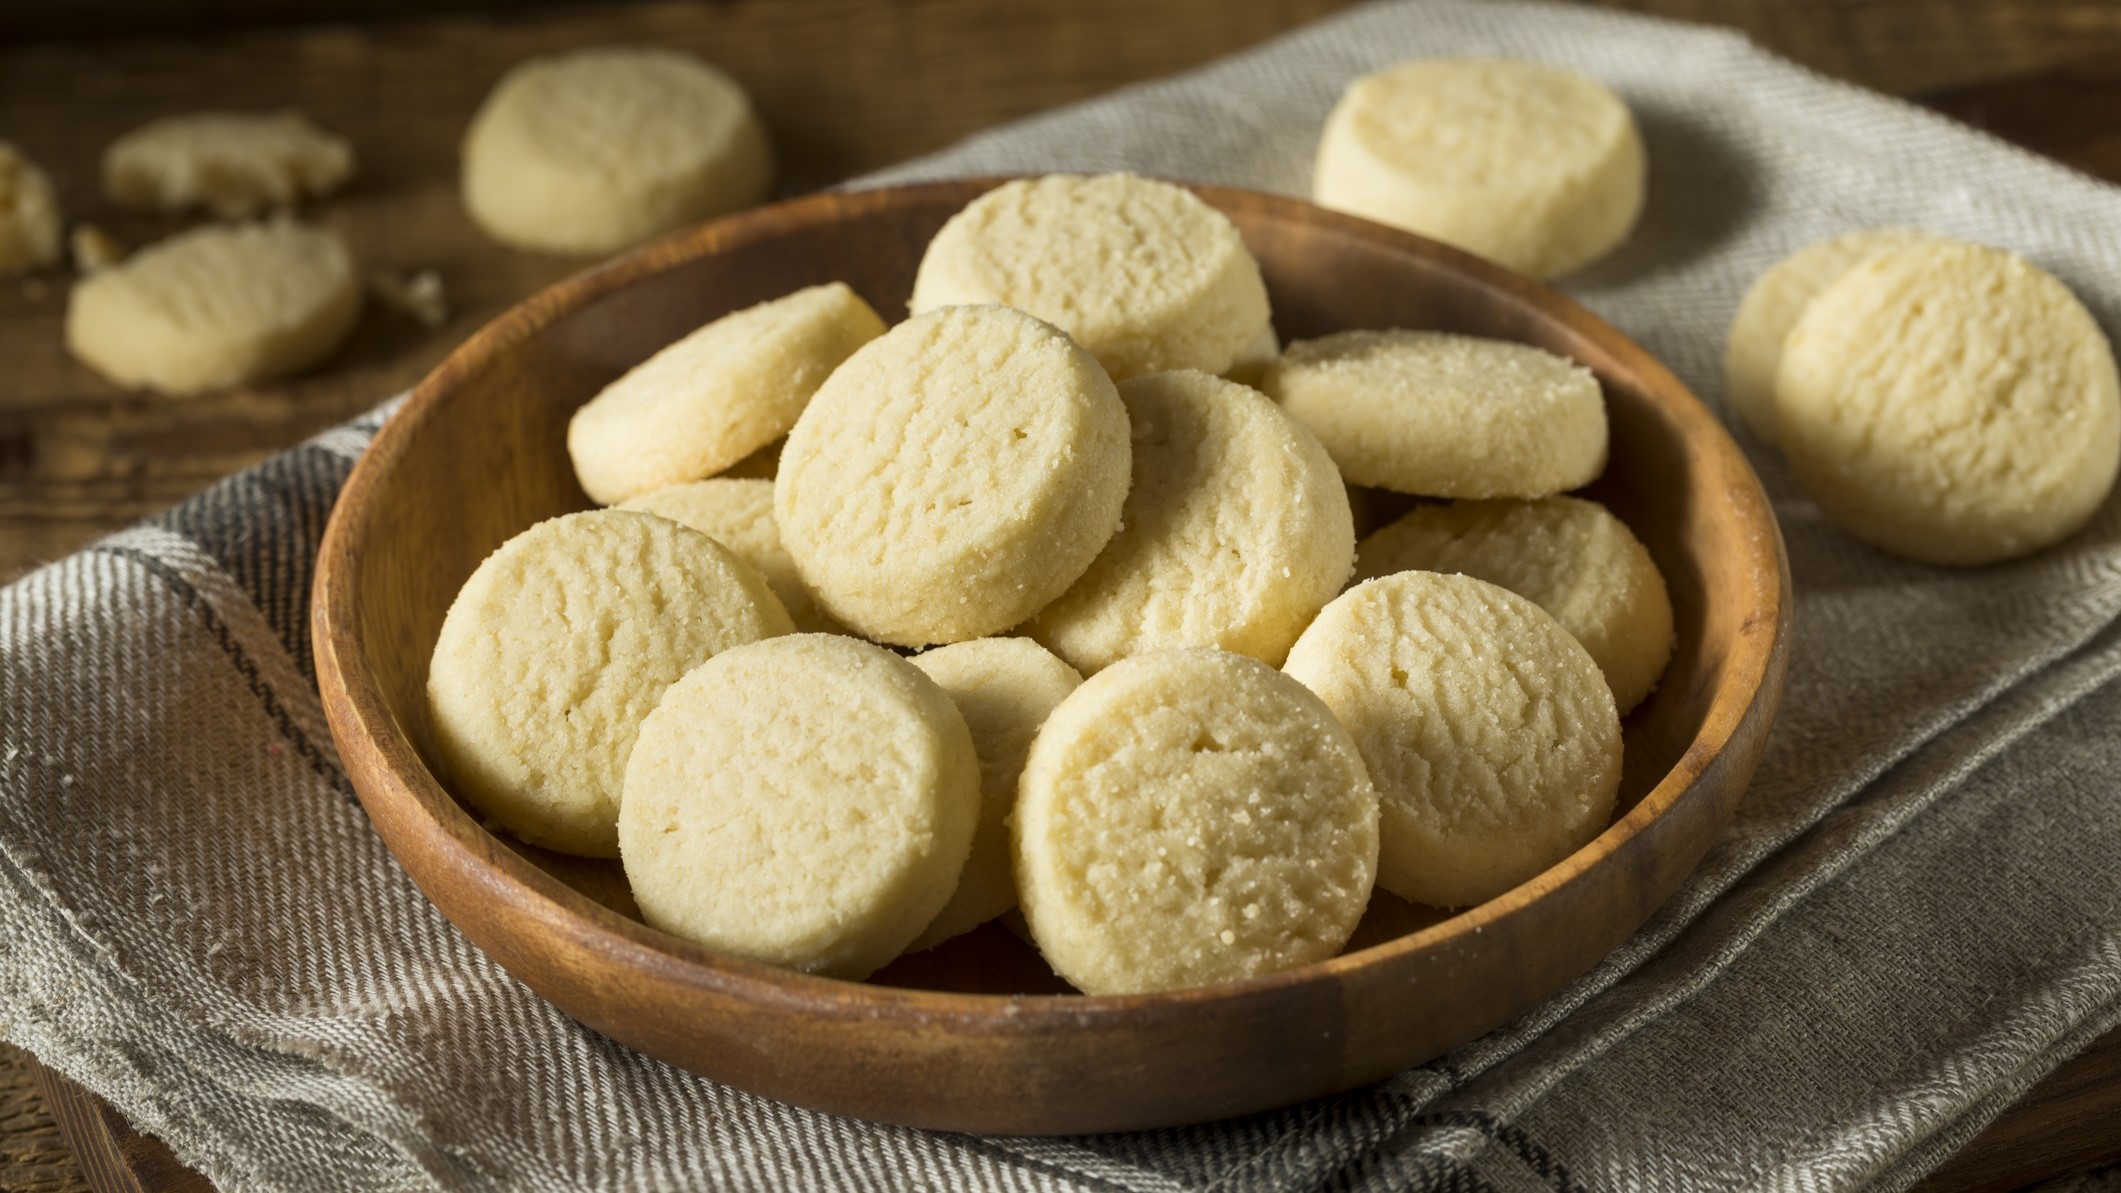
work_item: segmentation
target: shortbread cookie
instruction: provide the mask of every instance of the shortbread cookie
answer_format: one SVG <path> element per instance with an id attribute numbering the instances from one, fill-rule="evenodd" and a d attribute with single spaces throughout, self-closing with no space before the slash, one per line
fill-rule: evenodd
<path id="1" fill-rule="evenodd" d="M 1279 664 L 1298 634 L 1345 583 L 1354 563 L 1354 531 L 1346 489 L 1325 450 L 1299 425 L 1255 390 L 1202 373 L 1187 371 L 1151 375 L 1120 383 L 1133 435 L 1133 479 L 1117 534 L 1077 582 L 1028 624 L 1026 631 L 1087 675 L 1130 655 L 1171 645 L 1213 646 Z"/>
<path id="2" fill-rule="evenodd" d="M 1605 86 L 1573 73 L 1532 63 L 1502 60 L 1429 60 L 1409 62 L 1351 82 L 1325 125 L 1315 165 L 1313 196 L 1321 205 L 1420 233 L 1541 278 L 1566 273 L 1602 256 L 1625 240 L 1643 209 L 1647 158 L 1636 123 L 1622 100 Z"/>
<path id="3" fill-rule="evenodd" d="M 746 92 L 725 73 L 687 54 L 657 48 L 606 48 L 580 50 L 521 63 L 504 75 L 475 116 L 463 142 L 463 197 L 471 218 L 493 237 L 516 247 L 565 254 L 607 254 L 668 231 L 761 201 L 772 184 L 772 151 Z"/>
<path id="4" fill-rule="evenodd" d="M 61 254 L 62 216 L 49 175 L 11 144 L 0 140 L 0 278 L 56 264 Z"/>
<path id="5" fill-rule="evenodd" d="M 908 646 L 959 641 L 1002 632 L 1043 608 L 1080 577 L 1117 529 L 1131 474 L 1127 414 L 1114 387 L 1095 359 L 1055 327 L 1006 306 L 966 306 L 915 316 L 858 351 L 820 389 L 784 443 L 776 483 L 775 519 L 796 566 L 826 612 L 868 638 Z"/>
<path id="6" fill-rule="evenodd" d="M 1176 368 L 1223 374 L 1256 348 L 1269 325 L 1269 303 L 1258 266 L 1229 219 L 1182 187 L 1129 175 L 1053 176 L 1007 183 L 974 201 L 949 221 L 929 245 L 920 265 L 912 298 L 915 313 L 955 304 L 1000 303 L 1055 324 L 1095 355 L 1115 381 Z"/>
<path id="7" fill-rule="evenodd" d="M 1595 374 L 1572 361 L 1527 344 L 1429 331 L 1360 329 L 1292 343 L 1265 372 L 1260 387 L 1319 439 L 1349 482 L 1424 496 L 1476 498 L 1543 496 L 1584 485 L 1604 470 L 1609 436 L 1602 392 Z"/>
<path id="8" fill-rule="evenodd" d="M 1189 648 L 1131 657 L 1087 681 L 1052 713 L 1032 745 L 1012 826 L 1023 914 L 1043 955 L 1059 974 L 1087 993 L 1128 993 L 1238 980 L 1331 958 L 1344 946 L 1369 901 L 1378 860 L 1378 800 L 1350 734 L 1311 692 L 1256 659 L 1207 649 Z"/>
<path id="9" fill-rule="evenodd" d="M 662 489 L 631 499 L 617 507 L 665 517 L 708 535 L 760 571 L 800 632 L 838 632 L 841 628 L 819 610 L 781 541 L 773 515 L 773 485 L 771 480 L 718 477 Z"/>
<path id="10" fill-rule="evenodd" d="M 351 332 L 361 309 L 362 289 L 352 256 L 341 237 L 326 229 L 283 220 L 266 223 L 199 227 L 138 251 L 122 262 L 84 277 L 73 289 L 66 324 L 67 347 L 84 363 L 120 385 L 182 395 L 293 374 L 333 354 Z"/>
<path id="11" fill-rule="evenodd" d="M 940 647 L 914 656 L 910 661 L 944 689 L 966 720 L 978 758 L 982 804 L 972 849 L 950 901 L 908 949 L 925 949 L 977 927 L 1014 907 L 1017 901 L 1007 820 L 1016 802 L 1019 778 L 1034 735 L 1053 709 L 1082 683 L 1080 674 L 1029 638 L 1008 637 L 979 639 Z"/>
<path id="12" fill-rule="evenodd" d="M 1778 437 L 1798 480 L 1829 517 L 1862 539 L 1919 561 L 1971 565 L 2006 559 L 2049 545 L 2079 528 L 2104 501 L 2121 462 L 2121 391 L 2112 350 L 2094 319 L 2059 280 L 2016 255 L 1984 246 L 1926 241 L 1887 251 L 1855 266 L 1811 303 L 1786 341 L 1776 381 Z"/>
<path id="13" fill-rule="evenodd" d="M 1360 541 L 1357 552 L 1357 577 L 1364 580 L 1405 571 L 1460 573 L 1501 586 L 1539 604 L 1582 644 L 1603 672 L 1621 714 L 1635 707 L 1655 686 L 1674 649 L 1674 616 L 1665 583 L 1648 551 L 1623 522 L 1595 502 L 1558 495 L 1533 501 L 1470 501 L 1421 506 Z"/>
<path id="14" fill-rule="evenodd" d="M 804 634 L 741 646 L 714 657 L 676 682 L 642 725 L 627 768 L 619 825 L 620 856 L 645 921 L 689 940 L 766 963 L 845 978 L 862 978 L 900 953 L 949 900 L 967 858 L 982 809 L 972 735 L 948 696 L 913 665 L 881 648 L 841 636 Z"/>
<path id="15" fill-rule="evenodd" d="M 1280 341 L 1273 327 L 1269 325 L 1263 328 L 1250 346 L 1242 351 L 1237 360 L 1221 374 L 1228 379 L 1257 388 L 1267 367 L 1279 356 L 1281 349 Z"/>
<path id="16" fill-rule="evenodd" d="M 664 487 L 717 474 L 785 434 L 826 377 L 862 345 L 884 333 L 885 325 L 869 305 L 842 282 L 811 287 L 716 319 L 666 347 L 606 387 L 576 412 L 569 424 L 568 446 L 580 484 L 592 499 L 609 505 Z"/>
<path id="17" fill-rule="evenodd" d="M 1855 265 L 1883 251 L 1941 237 L 1910 229 L 1880 229 L 1854 232 L 1820 242 L 1787 256 L 1754 281 L 1741 303 L 1728 330 L 1726 348 L 1726 393 L 1732 408 L 1751 431 L 1772 443 L 1775 435 L 1774 382 L 1785 339 L 1811 302 Z"/>
<path id="18" fill-rule="evenodd" d="M 115 202 L 128 207 L 172 212 L 201 207 L 224 219 L 241 219 L 335 192 L 352 177 L 356 163 L 350 142 L 316 126 L 298 111 L 273 112 L 209 112 L 161 118 L 122 136 L 105 151 L 102 168 L 105 193 Z"/>
<path id="19" fill-rule="evenodd" d="M 627 511 L 588 511 L 541 522 L 504 543 L 468 578 L 445 617 L 430 666 L 427 688 L 439 759 L 453 791 L 518 838 L 564 853 L 615 857 L 621 784 L 637 728 L 672 682 L 722 650 L 793 630 L 786 613 L 756 570 L 706 536 L 663 518 Z"/>
<path id="20" fill-rule="evenodd" d="M 1378 885 L 1409 900 L 1441 907 L 1471 906 L 1501 894 L 1560 861 L 1602 831 L 1610 820 L 1621 771 L 1622 736 L 1613 696 L 1591 656 L 1552 616 L 1524 597 L 1472 577 L 1405 572 L 1359 584 L 1327 607 L 1291 650 L 1285 670 L 1319 694 L 1353 735 L 1383 804 Z"/>

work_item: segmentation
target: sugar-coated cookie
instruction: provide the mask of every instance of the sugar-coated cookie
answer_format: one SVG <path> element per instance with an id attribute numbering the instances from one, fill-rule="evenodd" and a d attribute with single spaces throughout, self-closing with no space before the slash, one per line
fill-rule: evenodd
<path id="1" fill-rule="evenodd" d="M 825 612 L 856 631 L 878 641 L 914 646 L 989 636 L 1015 626 L 1055 599 L 1080 577 L 1117 529 L 1130 478 L 1129 421 L 1116 389 L 1093 357 L 1055 327 L 1006 306 L 964 306 L 916 315 L 858 351 L 821 387 L 785 441 L 775 482 L 775 514 L 785 546 Z"/>
<path id="2" fill-rule="evenodd" d="M 767 963 L 838 977 L 862 978 L 903 951 L 949 900 L 967 858 L 982 809 L 973 739 L 949 696 L 912 664 L 880 647 L 837 635 L 802 634 L 736 647 L 711 659 L 673 684 L 643 724 L 628 764 L 619 823 L 620 857 L 645 921 L 688 940 Z"/>
<path id="3" fill-rule="evenodd" d="M 49 175 L 11 144 L 0 140 L 0 278 L 55 264 L 61 255 L 62 216 Z"/>
<path id="4" fill-rule="evenodd" d="M 2083 525 L 2106 498 L 2121 462 L 2121 388 L 2111 347 L 2092 316 L 2058 279 L 2012 253 L 1975 245 L 1930 241 L 1886 251 L 1856 265 L 1812 302 L 1787 338 L 1775 385 L 1779 441 L 1800 484 L 1838 524 L 1875 545 L 1925 562 L 1972 565 L 2018 556 L 2056 542 Z"/>
<path id="5" fill-rule="evenodd" d="M 1602 392 L 1596 376 L 1579 364 L 1527 344 L 1437 332 L 1394 329 L 1348 331 L 1290 344 L 1262 377 L 1261 388 L 1319 439 L 1349 482 L 1412 494 L 1445 498 L 1538 497 L 1585 485 L 1604 469 L 1609 437 Z"/>
<path id="6" fill-rule="evenodd" d="M 1015 805 L 1019 780 L 1033 737 L 1054 708 L 1083 682 L 1079 673 L 1029 638 L 1008 637 L 978 639 L 939 647 L 914 656 L 910 661 L 940 686 L 964 716 L 978 757 L 982 805 L 971 851 L 951 899 L 909 947 L 909 952 L 927 948 L 970 930 L 1012 909 L 1017 902 L 1007 818 Z"/>
<path id="7" fill-rule="evenodd" d="M 426 685 L 440 762 L 453 791 L 518 838 L 564 853 L 616 857 L 619 804 L 626 764 L 638 727 L 673 681 L 723 650 L 792 631 L 788 616 L 756 570 L 706 536 L 662 517 L 600 509 L 541 522 L 504 543 L 468 578 L 444 618 Z"/>
<path id="8" fill-rule="evenodd" d="M 912 298 L 915 313 L 955 304 L 997 303 L 1021 309 L 1062 329 L 1092 353 L 1115 381 L 1176 368 L 1223 374 L 1256 349 L 1271 314 L 1259 268 L 1229 219 L 1181 186 L 1119 173 L 1092 177 L 1060 175 L 1010 182 L 985 194 L 951 219 L 931 242 L 920 264 Z"/>
<path id="9" fill-rule="evenodd" d="M 200 206 L 225 219 L 245 218 L 335 192 L 352 177 L 356 163 L 350 142 L 319 127 L 297 111 L 274 112 L 208 112 L 161 118 L 123 135 L 105 150 L 102 167 L 104 190 L 113 201 L 127 207 L 174 212 Z"/>
<path id="10" fill-rule="evenodd" d="M 72 291 L 66 324 L 67 347 L 81 361 L 118 384 L 173 394 L 188 394 L 293 374 L 331 355 L 350 334 L 360 311 L 363 290 L 350 251 L 336 232 L 287 220 L 243 225 L 211 225 L 178 234 L 80 280 Z"/>
<path id="11" fill-rule="evenodd" d="M 1856 231 L 1814 244 L 1788 256 L 1757 278 L 1742 299 L 1726 337 L 1726 394 L 1734 411 L 1751 431 L 1773 443 L 1775 433 L 1774 382 L 1785 339 L 1811 302 L 1855 265 L 1883 251 L 1941 237 L 1909 228 Z"/>
<path id="12" fill-rule="evenodd" d="M 1359 78 L 1349 85 L 1325 126 L 1314 167 L 1313 196 L 1319 204 L 1425 235 L 1541 278 L 1566 273 L 1605 254 L 1626 239 L 1643 207 L 1647 159 L 1638 127 L 1623 101 L 1608 88 L 1581 75 L 1529 62 L 1477 59 L 1413 61 Z"/>
<path id="13" fill-rule="evenodd" d="M 1128 993 L 1238 980 L 1330 958 L 1344 946 L 1369 901 L 1379 856 L 1378 800 L 1350 734 L 1312 692 L 1255 659 L 1209 649 L 1183 648 L 1127 658 L 1087 681 L 1055 709 L 1034 741 L 1022 778 L 1012 830 L 1022 911 L 1037 944 L 1056 972 L 1087 993 Z"/>
<path id="14" fill-rule="evenodd" d="M 717 474 L 784 435 L 824 380 L 860 346 L 883 334 L 886 326 L 871 307 L 842 282 L 811 287 L 716 319 L 666 347 L 606 387 L 575 413 L 568 426 L 568 448 L 579 481 L 590 498 L 609 505 L 664 487 Z"/>
<path id="15" fill-rule="evenodd" d="M 1446 908 L 1474 905 L 1507 891 L 1555 864 L 1604 830 L 1611 816 L 1621 771 L 1622 740 L 1614 698 L 1591 655 L 1554 618 L 1528 599 L 1480 579 L 1404 571 L 1357 585 L 1327 607 L 1291 650 L 1285 670 L 1319 694 L 1353 735 L 1380 797 L 1382 809 L 1378 885 L 1409 900 Z"/>
<path id="16" fill-rule="evenodd" d="M 1365 580 L 1404 571 L 1465 574 L 1505 588 L 1537 603 L 1582 643 L 1604 674 L 1621 714 L 1633 708 L 1654 688 L 1674 649 L 1673 611 L 1663 577 L 1645 547 L 1621 521 L 1599 504 L 1565 495 L 1533 500 L 1466 501 L 1421 506 L 1363 539 L 1357 547 L 1357 578 Z"/>
<path id="17" fill-rule="evenodd" d="M 783 605 L 798 632 L 838 632 L 839 626 L 817 609 L 814 598 L 802 581 L 781 541 L 773 516 L 773 485 L 771 479 L 718 477 L 660 489 L 631 499 L 615 507 L 662 516 L 710 536 L 758 570 Z"/>
<path id="18" fill-rule="evenodd" d="M 463 143 L 462 196 L 473 221 L 496 239 L 516 247 L 563 254 L 607 254 L 668 231 L 761 201 L 770 189 L 773 171 L 772 149 L 747 94 L 729 75 L 689 55 L 665 49 L 601 47 L 528 60 L 510 69 L 474 116 Z"/>
<path id="19" fill-rule="evenodd" d="M 1298 634 L 1345 583 L 1354 563 L 1354 531 L 1346 489 L 1325 450 L 1302 427 L 1257 391 L 1204 373 L 1185 370 L 1132 379 L 1118 385 L 1133 431 L 1133 479 L 1117 534 L 1077 582 L 1029 623 L 1026 631 L 1087 675 L 1133 653 L 1179 645 L 1213 646 L 1279 664 Z"/>

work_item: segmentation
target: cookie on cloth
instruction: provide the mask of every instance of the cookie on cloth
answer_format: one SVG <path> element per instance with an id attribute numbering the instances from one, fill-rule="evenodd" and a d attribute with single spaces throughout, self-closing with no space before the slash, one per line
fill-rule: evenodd
<path id="1" fill-rule="evenodd" d="M 1779 441 L 1798 481 L 1830 518 L 1858 537 L 1898 554 L 1930 563 L 1976 565 L 2012 558 L 2054 543 L 2081 527 L 2106 500 L 2121 460 L 2121 387 L 2111 346 L 2093 317 L 2060 280 L 2017 255 L 1985 246 L 1926 240 L 1881 253 L 1857 264 L 1813 301 L 1787 337 L 1775 384 Z"/>

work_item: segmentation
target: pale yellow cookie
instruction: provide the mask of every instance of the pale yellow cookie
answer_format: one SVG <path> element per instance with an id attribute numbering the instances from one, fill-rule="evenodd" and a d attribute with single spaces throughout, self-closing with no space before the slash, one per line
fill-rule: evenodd
<path id="1" fill-rule="evenodd" d="M 943 688 L 966 719 L 979 763 L 982 804 L 971 852 L 951 899 L 908 949 L 919 951 L 968 931 L 1010 910 L 1017 902 L 1007 821 L 1017 799 L 1018 781 L 1034 736 L 1051 711 L 1083 682 L 1078 672 L 1028 638 L 984 638 L 940 647 L 915 655 L 910 661 Z"/>
<path id="2" fill-rule="evenodd" d="M 1884 229 L 1853 232 L 1820 242 L 1789 255 L 1755 279 L 1738 308 L 1726 337 L 1726 392 L 1732 408 L 1750 430 L 1773 443 L 1775 433 L 1774 382 L 1785 339 L 1811 302 L 1855 265 L 1887 249 L 1943 238 L 1912 229 Z"/>
<path id="3" fill-rule="evenodd" d="M 293 374 L 333 354 L 351 333 L 360 312 L 363 291 L 351 252 L 336 232 L 287 220 L 245 225 L 212 225 L 181 233 L 81 279 L 72 290 L 66 325 L 67 348 L 84 363 L 120 385 L 182 395 Z"/>
<path id="4" fill-rule="evenodd" d="M 1505 60 L 1418 60 L 1358 78 L 1349 85 L 1325 126 L 1314 167 L 1313 196 L 1319 204 L 1432 237 L 1540 278 L 1566 273 L 1604 255 L 1627 238 L 1643 207 L 1647 167 L 1642 137 L 1624 102 L 1608 88 L 1583 76 L 1539 64 Z"/>
<path id="5" fill-rule="evenodd" d="M 1409 900 L 1441 907 L 1467 907 L 1493 898 L 1539 874 L 1597 836 L 1610 821 L 1621 771 L 1622 739 L 1614 698 L 1591 655 L 1552 616 L 1524 597 L 1472 577 L 1403 572 L 1357 585 L 1328 606 L 1292 649 L 1285 670 L 1320 695 L 1354 737 L 1383 804 L 1378 885 Z"/>
<path id="6" fill-rule="evenodd" d="M 430 666 L 427 689 L 439 759 L 453 791 L 511 833 L 538 846 L 589 856 L 616 857 L 620 789 L 636 731 L 671 682 L 722 650 L 792 631 L 787 615 L 758 572 L 711 539 L 672 521 L 636 512 L 602 510 L 573 514 L 539 523 L 504 543 L 468 578 L 446 615 Z"/>
<path id="7" fill-rule="evenodd" d="M 843 636 L 803 634 L 741 646 L 717 655 L 673 684 L 643 724 L 626 770 L 618 833 L 625 873 L 646 922 L 689 940 L 770 964 L 846 978 L 862 978 L 903 951 L 949 900 L 969 853 L 982 806 L 972 735 L 948 696 L 913 665 L 884 649 Z"/>
<path id="8" fill-rule="evenodd" d="M 320 128 L 297 111 L 273 112 L 208 112 L 160 118 L 121 137 L 105 150 L 102 167 L 105 193 L 116 203 L 128 207 L 173 212 L 201 206 L 224 220 L 244 218 L 335 192 L 352 177 L 356 165 L 350 142 Z"/>
<path id="9" fill-rule="evenodd" d="M 775 515 L 790 555 L 826 613 L 871 639 L 912 646 L 989 636 L 1015 626 L 1056 598 L 1086 570 L 1117 528 L 1131 473 L 1127 413 L 1098 362 L 1057 328 L 1005 306 L 952 307 L 913 317 L 857 352 L 821 387 L 785 442 L 775 480 Z"/>
<path id="10" fill-rule="evenodd" d="M 746 92 L 725 73 L 685 53 L 657 48 L 599 47 L 533 59 L 512 67 L 482 104 L 463 140 L 463 200 L 473 220 L 492 237 L 516 247 L 563 254 L 603 254 L 763 200 L 770 188 L 774 166 L 769 143 Z"/>
<path id="11" fill-rule="evenodd" d="M 575 413 L 568 426 L 568 447 L 579 482 L 592 499 L 607 504 L 723 471 L 786 434 L 823 381 L 860 346 L 883 334 L 886 327 L 870 306 L 842 282 L 811 287 L 716 319 L 666 347 L 606 387 Z"/>
<path id="12" fill-rule="evenodd" d="M 840 627 L 816 608 L 815 600 L 801 579 L 781 540 L 773 516 L 773 482 L 769 479 L 741 479 L 719 477 L 660 489 L 626 501 L 616 508 L 650 513 L 673 520 L 710 536 L 758 570 L 787 611 L 796 629 L 802 632 L 839 632 Z"/>
<path id="13" fill-rule="evenodd" d="M 1279 664 L 1298 634 L 1347 581 L 1354 558 L 1354 531 L 1346 489 L 1326 452 L 1304 429 L 1256 391 L 1203 373 L 1187 371 L 1152 375 L 1120 383 L 1133 435 L 1133 479 L 1117 534 L 1077 582 L 1029 623 L 1026 631 L 1085 674 L 1101 670 L 1124 656 L 1178 644 L 1212 646 Z"/>
<path id="14" fill-rule="evenodd" d="M 1980 246 L 1932 241 L 1889 250 L 1856 265 L 1811 303 L 1786 341 L 1775 385 L 1779 440 L 1798 480 L 1826 514 L 1861 539 L 1925 562 L 1968 565 L 2004 560 L 2050 545 L 2078 529 L 2106 499 L 2121 461 L 2121 388 L 2111 347 L 2092 316 L 2058 279 L 2012 253 Z"/>
<path id="15" fill-rule="evenodd" d="M 915 313 L 955 304 L 997 303 L 1018 308 L 1060 327 L 1096 357 L 1115 381 L 1178 368 L 1222 374 L 1258 348 L 1261 333 L 1269 327 L 1269 303 L 1258 266 L 1231 221 L 1189 191 L 1173 184 L 1121 174 L 1090 177 L 1057 175 L 1008 183 L 980 197 L 951 219 L 932 241 L 922 259 L 911 300 Z"/>
<path id="16" fill-rule="evenodd" d="M 1459 573 L 1502 586 L 1539 604 L 1582 643 L 1603 672 L 1621 714 L 1633 709 L 1655 686 L 1675 647 L 1673 612 L 1665 582 L 1646 548 L 1619 519 L 1597 503 L 1558 495 L 1533 501 L 1469 501 L 1421 506 L 1363 539 L 1357 548 L 1357 578 L 1365 580 L 1404 571 Z"/>
<path id="17" fill-rule="evenodd" d="M 1378 800 L 1350 734 L 1310 691 L 1255 659 L 1208 649 L 1186 648 L 1134 656 L 1087 680 L 1050 715 L 1031 747 L 1013 820 L 1016 868 L 1024 916 L 1041 952 L 1059 974 L 1087 993 L 1129 993 L 1239 980 L 1327 959 L 1342 949 L 1369 901 L 1378 860 Z"/>
<path id="18" fill-rule="evenodd" d="M 1601 387 L 1590 370 L 1563 357 L 1522 343 L 1429 331 L 1359 329 L 1293 343 L 1265 371 L 1260 387 L 1320 440 L 1349 482 L 1437 498 L 1539 497 L 1584 485 L 1604 470 L 1609 436 Z"/>
<path id="19" fill-rule="evenodd" d="M 52 183 L 44 171 L 9 142 L 0 141 L 0 278 L 52 265 L 60 259 L 63 220 Z"/>

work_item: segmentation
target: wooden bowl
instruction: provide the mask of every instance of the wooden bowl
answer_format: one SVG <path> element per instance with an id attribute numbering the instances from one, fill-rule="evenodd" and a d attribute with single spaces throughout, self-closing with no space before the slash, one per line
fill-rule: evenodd
<path id="1" fill-rule="evenodd" d="M 1527 884 L 1461 915 L 1424 917 L 1383 896 L 1346 955 L 1248 982 L 1138 996 L 1075 996 L 998 924 L 892 966 L 868 984 L 812 977 L 714 953 L 639 923 L 615 863 L 562 858 L 492 835 L 435 780 L 424 692 L 425 669 L 447 605 L 476 564 L 505 539 L 539 520 L 587 506 L 563 450 L 568 416 L 601 386 L 669 341 L 719 315 L 811 284 L 844 279 L 888 316 L 903 311 L 921 253 L 936 229 L 993 181 L 811 196 L 676 234 L 538 294 L 474 336 L 421 384 L 354 469 L 324 538 L 312 609 L 319 686 L 342 760 L 377 830 L 421 888 L 484 951 L 530 987 L 591 1028 L 678 1067 L 788 1102 L 878 1121 L 979 1132 L 1059 1134 L 1186 1124 L 1284 1105 L 1376 1080 L 1468 1041 L 1528 1010 L 1599 961 L 1670 895 L 1732 815 L 1760 755 L 1783 685 L 1790 581 L 1780 536 L 1756 477 L 1716 419 L 1647 353 L 1561 295 L 1465 253 L 1287 198 L 1204 186 L 1197 192 L 1234 221 L 1261 262 L 1284 338 L 1354 327 L 1439 328 L 1521 340 L 1579 359 L 1602 378 L 1610 411 L 1612 465 L 1591 491 L 1633 526 L 1666 574 L 1677 615 L 1678 651 L 1657 692 L 1626 724 L 1626 770 L 1616 822 L 1592 843 Z"/>

